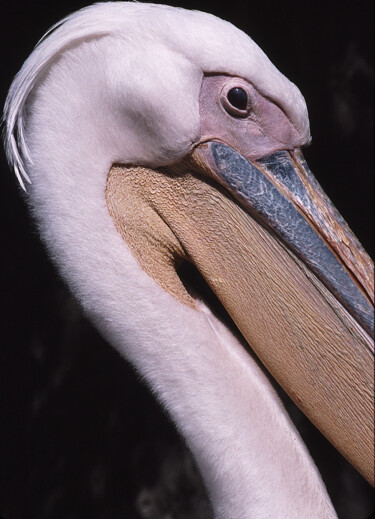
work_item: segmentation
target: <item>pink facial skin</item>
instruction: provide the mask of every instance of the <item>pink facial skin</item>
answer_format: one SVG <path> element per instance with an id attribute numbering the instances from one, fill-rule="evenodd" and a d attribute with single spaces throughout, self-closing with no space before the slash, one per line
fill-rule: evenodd
<path id="1" fill-rule="evenodd" d="M 250 83 L 242 78 L 223 75 L 206 75 L 203 80 L 200 95 L 200 109 L 201 131 L 200 143 L 210 140 L 220 141 L 228 145 L 250 160 L 255 160 L 279 150 L 286 149 L 291 150 L 307 144 L 284 112 L 273 102 L 265 97 Z M 227 96 L 229 91 L 236 87 L 244 90 L 247 94 L 248 101 L 246 109 L 239 110 L 231 106 Z"/>

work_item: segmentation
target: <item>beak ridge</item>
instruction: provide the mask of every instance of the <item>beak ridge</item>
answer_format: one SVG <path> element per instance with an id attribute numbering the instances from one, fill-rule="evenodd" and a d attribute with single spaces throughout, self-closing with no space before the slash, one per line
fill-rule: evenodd
<path id="1" fill-rule="evenodd" d="M 254 215 L 277 236 L 279 240 L 309 267 L 343 306 L 373 338 L 374 332 L 374 310 L 371 300 L 372 294 L 371 283 L 367 280 L 372 279 L 370 272 L 372 263 L 344 221 L 324 193 L 309 169 L 300 151 L 292 152 L 281 150 L 256 161 L 249 161 L 229 146 L 213 141 L 197 147 L 200 157 L 219 182 L 227 188 L 250 213 Z"/>

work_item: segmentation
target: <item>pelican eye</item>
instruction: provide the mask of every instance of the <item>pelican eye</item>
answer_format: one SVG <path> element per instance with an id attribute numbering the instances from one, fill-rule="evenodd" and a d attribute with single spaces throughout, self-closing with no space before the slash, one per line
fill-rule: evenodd
<path id="1" fill-rule="evenodd" d="M 224 108 L 228 114 L 234 117 L 245 117 L 248 115 L 250 108 L 249 98 L 248 94 L 245 89 L 239 86 L 236 86 L 227 90 L 225 89 L 222 96 L 222 104 Z"/>
<path id="2" fill-rule="evenodd" d="M 236 88 L 233 88 L 228 91 L 227 98 L 230 104 L 234 107 L 242 111 L 242 110 L 246 110 L 247 106 L 247 103 L 248 99 L 247 94 L 244 89 L 238 87 L 234 87 Z"/>

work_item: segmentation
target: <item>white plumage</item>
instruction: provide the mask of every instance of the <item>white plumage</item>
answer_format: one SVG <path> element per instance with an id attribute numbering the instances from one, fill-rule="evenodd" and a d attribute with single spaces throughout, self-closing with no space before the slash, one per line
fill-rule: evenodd
<path id="1" fill-rule="evenodd" d="M 162 290 L 141 268 L 116 230 L 107 208 L 104 194 L 108 171 L 114 163 L 143 164 L 154 168 L 174 162 L 187 154 L 199 136 L 198 96 L 203 74 L 213 72 L 242 76 L 284 109 L 300 134 L 301 142 L 309 141 L 309 126 L 305 103 L 298 89 L 279 73 L 253 41 L 230 24 L 207 14 L 160 6 L 131 3 L 106 3 L 89 7 L 67 18 L 42 41 L 27 61 L 12 85 L 6 107 L 8 157 L 20 181 L 30 179 L 29 197 L 42 237 L 60 271 L 88 315 L 112 345 L 135 366 L 167 409 L 194 454 L 208 490 L 216 518 L 224 519 L 275 518 L 334 518 L 335 513 L 314 464 L 265 375 L 239 342 L 202 302 L 198 311 L 184 305 Z"/>

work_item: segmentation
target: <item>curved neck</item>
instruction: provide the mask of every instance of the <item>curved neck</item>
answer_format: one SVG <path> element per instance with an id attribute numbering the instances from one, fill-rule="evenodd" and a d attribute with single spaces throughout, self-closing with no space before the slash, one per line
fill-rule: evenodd
<path id="1" fill-rule="evenodd" d="M 255 361 L 223 325 L 204 307 L 197 311 L 178 302 L 163 290 L 141 270 L 115 228 L 106 206 L 105 187 L 107 174 L 119 151 L 119 138 L 110 139 L 118 130 L 104 131 L 106 121 L 97 121 L 97 111 L 88 109 L 78 114 L 74 104 L 68 111 L 64 105 L 66 93 L 65 75 L 57 82 L 57 71 L 36 94 L 32 104 L 26 133 L 33 163 L 28 169 L 32 182 L 30 196 L 42 236 L 57 266 L 88 315 L 105 336 L 133 365 L 148 382 L 160 401 L 167 409 L 194 454 L 208 490 L 216 517 L 221 519 L 275 518 L 334 518 L 335 514 L 320 478 L 312 461 L 269 382 Z"/>

